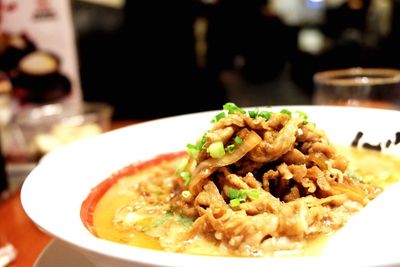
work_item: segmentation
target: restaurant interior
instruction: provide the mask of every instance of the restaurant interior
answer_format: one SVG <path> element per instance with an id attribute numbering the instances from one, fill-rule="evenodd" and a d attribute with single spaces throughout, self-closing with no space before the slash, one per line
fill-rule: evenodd
<path id="1" fill-rule="evenodd" d="M 157 0 L 138 1 L 116 0 L 71 0 L 68 7 L 72 29 L 72 51 L 76 52 L 75 68 L 78 75 L 76 82 L 67 81 L 61 72 L 59 59 L 51 54 L 36 58 L 24 65 L 20 62 L 17 68 L 9 70 L 9 46 L 18 46 L 23 39 L 25 56 L 40 49 L 28 39 L 8 37 L 9 32 L 3 30 L 3 12 L 12 12 L 20 7 L 11 0 L 0 1 L 0 147 L 3 155 L 0 159 L 0 266 L 32 266 L 53 237 L 40 231 L 24 212 L 20 200 L 20 188 L 27 175 L 48 152 L 73 141 L 144 121 L 191 113 L 221 109 L 225 103 L 232 102 L 241 107 L 285 105 L 312 105 L 315 91 L 314 74 L 321 71 L 356 67 L 400 69 L 398 50 L 400 46 L 400 0 L 177 0 L 173 1 Z M 76 108 L 75 102 L 62 102 L 77 88 L 78 103 L 101 103 L 101 118 L 74 129 L 59 127 L 58 122 L 87 108 L 94 112 L 99 107 L 90 105 Z M 45 9 L 56 2 L 43 0 L 36 3 L 40 8 L 39 19 L 51 18 L 57 14 Z M 60 112 L 48 119 L 40 119 L 38 114 L 47 115 L 55 111 Z M 31 77 L 45 73 L 43 83 Z M 35 62 L 46 63 L 46 68 L 36 69 Z M 55 130 L 50 133 L 38 133 L 45 128 Z M 32 115 L 31 109 L 46 107 Z M 2 265 L 3 254 L 10 261 Z M 62 103 L 61 109 L 53 104 Z M 47 76 L 49 67 L 52 72 Z"/>
<path id="2" fill-rule="evenodd" d="M 295 0 L 265 1 L 219 0 L 189 1 L 144 1 L 131 3 L 127 1 L 118 8 L 102 6 L 82 1 L 74 1 L 73 6 L 83 92 L 86 99 L 110 102 L 116 109 L 114 115 L 118 118 L 158 117 L 220 108 L 225 101 L 232 101 L 242 106 L 288 104 L 310 104 L 313 91 L 313 75 L 316 71 L 352 67 L 387 67 L 398 68 L 400 64 L 395 55 L 400 41 L 398 37 L 400 29 L 399 14 L 400 2 L 395 0 Z M 100 60 L 103 64 L 94 64 Z"/>

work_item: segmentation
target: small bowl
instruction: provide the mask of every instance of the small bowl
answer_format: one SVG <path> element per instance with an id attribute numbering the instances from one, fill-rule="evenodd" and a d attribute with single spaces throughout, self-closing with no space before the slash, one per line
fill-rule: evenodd
<path id="1" fill-rule="evenodd" d="M 58 103 L 32 107 L 23 110 L 17 114 L 7 126 L 3 135 L 3 150 L 8 162 L 36 162 L 44 155 L 62 146 L 77 140 L 94 136 L 109 130 L 113 110 L 111 106 L 105 103 L 95 102 L 91 103 L 85 102 L 76 104 L 66 103 Z"/>
<path id="2" fill-rule="evenodd" d="M 343 238 L 339 241 L 340 249 L 331 254 L 307 257 L 260 258 L 199 256 L 161 251 L 129 246 L 101 239 L 90 233 L 81 220 L 81 206 L 93 188 L 117 171 L 135 162 L 143 162 L 162 154 L 185 150 L 186 144 L 195 141 L 210 125 L 210 120 L 221 111 L 213 111 L 166 118 L 139 124 L 108 132 L 87 140 L 70 144 L 48 154 L 29 175 L 23 185 L 21 193 L 22 206 L 33 222 L 46 232 L 70 248 L 80 253 L 96 266 L 229 266 L 233 267 L 256 266 L 384 266 L 400 264 L 400 257 L 394 244 L 400 239 L 400 231 L 398 226 L 400 219 L 392 220 L 384 216 L 374 216 L 376 211 L 385 210 L 396 216 L 397 202 L 391 202 L 382 207 L 371 209 L 363 223 L 356 223 L 356 228 L 367 230 L 362 238 Z M 400 111 L 347 107 L 305 106 L 277 106 L 272 108 L 278 111 L 283 109 L 300 110 L 309 115 L 309 120 L 325 131 L 333 144 L 351 146 L 361 131 L 364 135 L 357 141 L 360 145 L 365 143 L 380 144 L 388 152 L 400 156 L 400 144 L 395 141 L 400 129 L 395 122 L 400 120 Z M 381 221 L 388 225 L 384 227 L 364 229 L 364 225 L 370 225 Z M 395 195 L 400 196 L 400 186 L 395 188 Z M 345 250 L 349 256 L 341 257 Z"/>

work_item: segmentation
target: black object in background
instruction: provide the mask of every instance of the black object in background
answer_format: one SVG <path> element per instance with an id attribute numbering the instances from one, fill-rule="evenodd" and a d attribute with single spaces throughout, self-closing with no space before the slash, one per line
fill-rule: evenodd
<path id="1" fill-rule="evenodd" d="M 81 4 L 74 7 L 75 19 L 79 16 L 79 12 L 84 12 L 88 15 L 99 18 L 92 21 L 107 21 L 106 17 L 110 15 L 110 21 L 125 18 L 112 25 L 95 26 L 89 32 L 77 29 L 78 46 L 83 94 L 86 101 L 106 101 L 115 107 L 114 119 L 139 118 L 154 118 L 213 109 L 219 109 L 226 101 L 225 92 L 216 74 L 198 69 L 196 64 L 194 31 L 193 26 L 196 15 L 195 3 L 186 0 L 172 1 L 162 1 L 127 1 L 122 11 Z"/>

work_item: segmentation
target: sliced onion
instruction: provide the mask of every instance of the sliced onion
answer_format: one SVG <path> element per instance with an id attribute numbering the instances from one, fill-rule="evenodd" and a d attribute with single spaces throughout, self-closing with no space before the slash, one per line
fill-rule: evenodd
<path id="1" fill-rule="evenodd" d="M 322 170 L 327 170 L 328 168 L 328 166 L 326 162 L 328 159 L 324 154 L 320 153 L 311 153 L 308 155 L 308 159 L 313 162 Z"/>
<path id="2" fill-rule="evenodd" d="M 350 199 L 354 201 L 356 201 L 364 205 L 366 205 L 369 201 L 365 192 L 361 189 L 355 186 L 349 185 L 350 184 L 337 183 L 333 183 L 335 184 L 331 184 L 331 187 L 336 195 L 337 194 L 343 193 Z"/>
<path id="3" fill-rule="evenodd" d="M 232 154 L 227 153 L 221 158 L 216 159 L 212 158 L 203 161 L 197 166 L 192 175 L 192 178 L 189 184 L 189 191 L 195 196 L 201 191 L 204 184 L 208 181 L 207 179 L 217 168 L 229 165 L 235 163 L 243 157 L 250 151 L 260 143 L 263 139 L 254 131 L 250 131 L 244 139 L 242 143 L 236 147 Z"/>

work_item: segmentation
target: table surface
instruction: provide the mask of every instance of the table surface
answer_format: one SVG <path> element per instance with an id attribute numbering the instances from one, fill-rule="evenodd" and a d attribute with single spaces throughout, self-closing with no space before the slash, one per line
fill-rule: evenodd
<path id="1" fill-rule="evenodd" d="M 32 221 L 28 217 L 24 211 L 20 199 L 20 191 L 18 190 L 7 199 L 0 202 L 0 246 L 10 242 L 17 249 L 17 258 L 9 265 L 6 267 L 17 267 L 32 266 L 42 251 L 52 239 L 52 237 L 38 229 Z M 132 120 L 134 121 L 122 121 L 112 122 L 111 130 L 137 123 L 142 121 Z"/>

